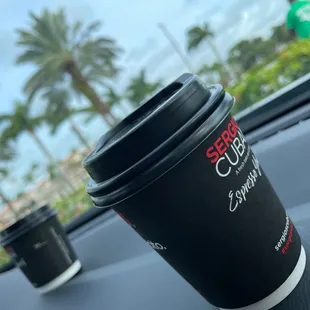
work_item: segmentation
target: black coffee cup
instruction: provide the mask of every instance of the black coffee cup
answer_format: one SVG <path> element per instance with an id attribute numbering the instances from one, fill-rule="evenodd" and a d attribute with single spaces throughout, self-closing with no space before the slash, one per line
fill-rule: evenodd
<path id="1" fill-rule="evenodd" d="M 11 258 L 37 290 L 42 293 L 47 293 L 59 287 L 70 279 L 81 269 L 81 265 L 56 215 L 56 211 L 46 205 L 39 208 L 0 232 L 0 245 L 2 245 Z"/>
<path id="2" fill-rule="evenodd" d="M 237 124 L 231 115 L 234 98 L 219 85 L 206 88 L 194 74 L 184 74 L 145 103 L 100 139 L 95 149 L 84 161 L 84 166 L 92 178 L 86 188 L 96 207 L 111 207 L 124 219 L 179 273 L 202 295 L 212 304 L 223 309 L 270 309 L 288 296 L 298 283 L 305 269 L 306 257 L 298 234 Z"/>

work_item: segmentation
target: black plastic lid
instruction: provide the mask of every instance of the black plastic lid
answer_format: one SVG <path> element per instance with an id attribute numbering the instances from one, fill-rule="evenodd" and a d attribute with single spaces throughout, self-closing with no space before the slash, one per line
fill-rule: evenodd
<path id="1" fill-rule="evenodd" d="M 48 206 L 49 205 L 45 205 L 33 211 L 29 214 L 16 222 L 2 231 L 0 233 L 0 246 L 4 246 L 8 244 L 17 238 L 25 233 L 29 232 L 32 228 L 40 224 L 53 216 L 55 216 L 57 212 L 53 209 Z"/>
<path id="2" fill-rule="evenodd" d="M 210 90 L 198 80 L 195 75 L 186 73 L 162 90 L 127 117 L 114 128 L 101 137 L 94 151 L 84 160 L 83 164 L 85 168 L 94 181 L 98 182 L 102 182 L 128 169 L 152 151 L 166 140 L 184 124 L 189 119 L 206 103 L 210 96 Z"/>
<path id="3" fill-rule="evenodd" d="M 192 150 L 195 145 L 207 137 L 230 112 L 234 101 L 233 97 L 226 93 L 221 85 L 215 85 L 208 88 L 202 84 L 194 74 L 185 74 L 145 103 L 117 126 L 102 137 L 99 141 L 94 151 L 84 160 L 83 165 L 92 178 L 88 183 L 86 189 L 96 207 L 107 207 L 127 198 L 138 191 L 158 177 L 172 165 L 181 160 L 182 156 Z"/>

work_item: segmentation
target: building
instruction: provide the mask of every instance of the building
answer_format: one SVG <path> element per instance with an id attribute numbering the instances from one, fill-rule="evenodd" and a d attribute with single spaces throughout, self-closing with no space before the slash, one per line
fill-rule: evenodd
<path id="1" fill-rule="evenodd" d="M 87 155 L 88 151 L 77 151 L 72 153 L 62 161 L 58 163 L 61 173 L 56 173 L 54 178 L 45 177 L 42 181 L 38 182 L 35 186 L 21 197 L 11 202 L 12 207 L 19 213 L 30 212 L 32 207 L 39 206 L 64 198 L 76 189 L 86 183 L 88 176 L 86 171 L 82 166 L 82 161 Z M 14 221 L 14 216 L 7 206 L 0 210 L 0 226 L 6 226 Z"/>

